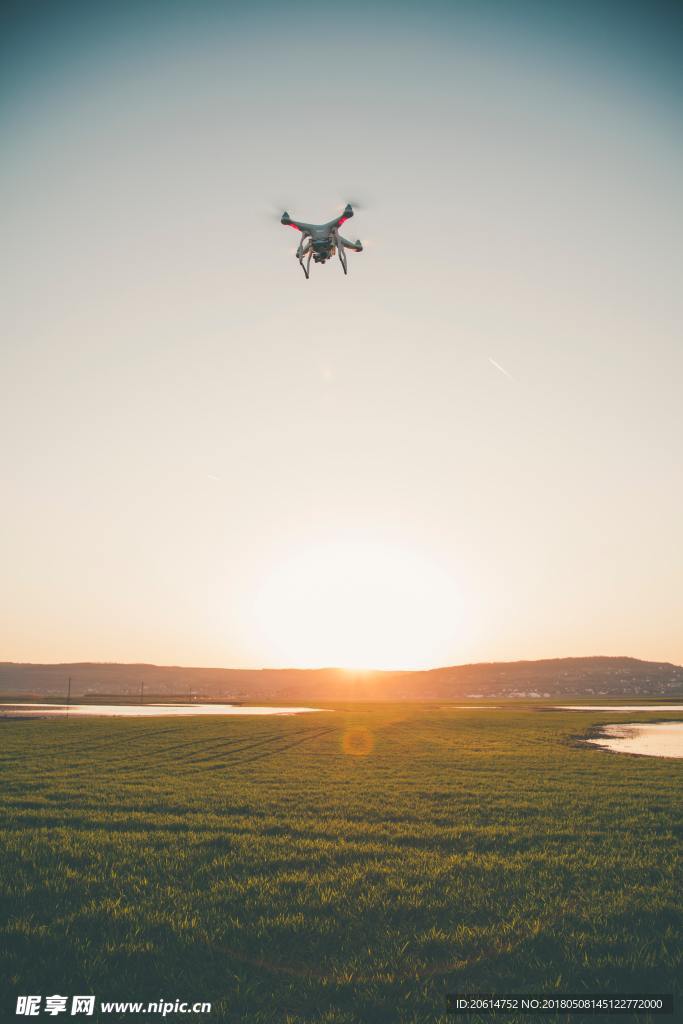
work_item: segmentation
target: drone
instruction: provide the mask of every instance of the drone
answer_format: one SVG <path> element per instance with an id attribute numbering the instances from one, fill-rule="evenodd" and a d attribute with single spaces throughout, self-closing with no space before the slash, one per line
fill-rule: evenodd
<path id="1" fill-rule="evenodd" d="M 281 218 L 281 224 L 292 227 L 301 232 L 302 237 L 296 252 L 296 256 L 304 272 L 306 279 L 309 278 L 311 258 L 317 263 L 323 264 L 337 252 L 345 275 L 347 274 L 347 262 L 345 248 L 362 253 L 363 247 L 359 239 L 354 243 L 342 237 L 339 233 L 339 228 L 355 214 L 349 202 L 340 216 L 326 223 L 320 225 L 310 224 L 294 220 L 285 211 Z"/>

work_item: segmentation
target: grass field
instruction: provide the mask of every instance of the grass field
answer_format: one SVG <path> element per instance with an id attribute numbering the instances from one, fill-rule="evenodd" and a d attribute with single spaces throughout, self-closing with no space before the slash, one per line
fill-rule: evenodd
<path id="1" fill-rule="evenodd" d="M 518 705 L 499 710 L 412 705 L 356 706 L 313 715 L 283 718 L 129 719 L 1 722 L 2 812 L 0 947 L 4 948 L 2 1020 L 14 1019 L 17 994 L 94 993 L 99 999 L 212 1001 L 212 1015 L 166 1019 L 337 1024 L 444 1021 L 445 992 L 674 991 L 681 918 L 676 874 L 681 825 L 683 762 L 604 753 L 576 741 L 596 724 L 626 718 L 603 713 L 542 711 Z M 638 713 L 639 722 L 681 716 Z"/>

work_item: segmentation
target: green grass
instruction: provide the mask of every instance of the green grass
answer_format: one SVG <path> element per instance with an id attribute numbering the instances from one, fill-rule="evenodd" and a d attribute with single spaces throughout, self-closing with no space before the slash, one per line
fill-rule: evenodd
<path id="1" fill-rule="evenodd" d="M 13 1020 L 17 994 L 94 993 L 100 999 L 197 999 L 215 1004 L 208 1021 L 364 1024 L 444 1020 L 445 993 L 455 991 L 672 991 L 680 945 L 680 879 L 676 882 L 683 762 L 609 754 L 576 741 L 597 723 L 620 720 L 607 713 L 545 712 L 526 707 L 456 710 L 423 705 L 357 706 L 319 714 L 285 718 L 223 718 L 0 721 L 2 782 L 0 947 L 4 949 L 2 1019 Z M 639 713 L 641 721 L 677 716 Z"/>

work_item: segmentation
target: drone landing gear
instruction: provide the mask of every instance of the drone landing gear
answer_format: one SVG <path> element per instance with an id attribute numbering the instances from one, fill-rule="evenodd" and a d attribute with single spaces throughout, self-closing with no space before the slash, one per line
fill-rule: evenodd
<path id="1" fill-rule="evenodd" d="M 345 275 L 348 273 L 347 268 L 347 261 L 345 252 L 343 244 L 339 244 L 338 250 L 339 256 L 340 261 Z"/>
<path id="2" fill-rule="evenodd" d="M 310 273 L 310 264 L 312 256 L 312 246 L 310 240 L 305 244 L 301 243 L 297 251 L 297 257 L 307 280 L 309 279 Z M 304 264 L 305 256 L 309 257 Z"/>
<path id="3" fill-rule="evenodd" d="M 340 261 L 345 275 L 348 273 L 346 255 L 344 249 L 344 244 L 343 239 L 339 236 L 338 231 L 334 231 L 335 241 Z"/>
<path id="4" fill-rule="evenodd" d="M 309 250 L 307 259 L 304 265 L 304 257 L 302 256 L 299 261 L 306 278 L 308 281 L 310 274 L 310 265 L 312 254 L 312 250 Z"/>

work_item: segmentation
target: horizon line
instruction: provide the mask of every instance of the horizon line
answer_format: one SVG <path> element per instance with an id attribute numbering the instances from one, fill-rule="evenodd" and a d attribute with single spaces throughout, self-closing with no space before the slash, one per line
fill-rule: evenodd
<path id="1" fill-rule="evenodd" d="M 239 667 L 208 665 L 161 664 L 154 662 L 132 661 L 65 661 L 43 662 L 0 660 L 0 665 L 25 666 L 51 668 L 71 666 L 95 666 L 144 667 L 149 668 L 258 673 L 263 672 L 335 672 L 349 675 L 412 674 L 436 672 L 445 670 L 498 665 L 537 664 L 553 661 L 624 660 L 640 662 L 646 664 L 665 665 L 683 669 L 683 664 L 670 661 L 659 661 L 625 654 L 615 655 L 593 654 L 591 655 L 565 655 L 541 658 L 524 658 L 469 662 L 439 665 L 428 668 L 362 668 L 328 665 L 302 667 L 293 665 L 284 666 Z"/>

